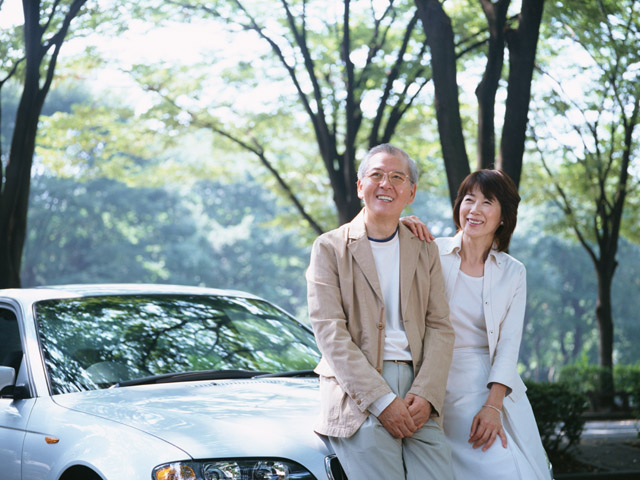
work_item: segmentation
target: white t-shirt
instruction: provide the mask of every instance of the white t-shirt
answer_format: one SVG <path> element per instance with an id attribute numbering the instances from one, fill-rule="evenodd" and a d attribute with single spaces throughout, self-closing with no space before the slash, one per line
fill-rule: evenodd
<path id="1" fill-rule="evenodd" d="M 400 253 L 398 233 L 396 232 L 390 239 L 376 240 L 369 239 L 375 262 L 385 306 L 385 320 L 386 324 L 383 360 L 399 360 L 408 361 L 412 360 L 407 337 L 401 317 L 400 294 Z M 369 406 L 369 411 L 377 416 L 393 401 L 396 395 L 390 392 L 375 401 Z"/>
<path id="2" fill-rule="evenodd" d="M 475 348 L 484 347 L 488 348 L 488 341 L 482 301 L 483 283 L 484 277 L 472 277 L 459 270 L 452 297 L 460 300 L 450 303 L 450 319 L 455 332 L 455 339 L 454 348 Z"/>

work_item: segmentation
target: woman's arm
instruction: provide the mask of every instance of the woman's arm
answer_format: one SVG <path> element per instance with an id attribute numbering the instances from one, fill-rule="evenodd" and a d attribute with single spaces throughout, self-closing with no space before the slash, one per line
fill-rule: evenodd
<path id="1" fill-rule="evenodd" d="M 511 264 L 505 267 L 504 274 L 492 281 L 491 299 L 493 303 L 493 309 L 491 309 L 491 325 L 498 335 L 491 367 L 487 383 L 488 389 L 491 383 L 502 383 L 508 387 L 507 395 L 511 394 L 512 389 L 521 383 L 517 370 L 517 365 L 523 329 L 526 306 L 526 271 L 524 266 L 511 258 Z M 503 288 L 509 284 L 514 288 Z"/>
<path id="2" fill-rule="evenodd" d="M 499 383 L 492 383 L 488 397 L 483 406 L 473 419 L 468 442 L 473 444 L 474 449 L 482 447 L 482 451 L 488 450 L 493 444 L 497 437 L 501 438 L 503 448 L 507 448 L 507 438 L 502 425 L 502 411 L 503 401 L 507 392 L 507 387 Z"/>

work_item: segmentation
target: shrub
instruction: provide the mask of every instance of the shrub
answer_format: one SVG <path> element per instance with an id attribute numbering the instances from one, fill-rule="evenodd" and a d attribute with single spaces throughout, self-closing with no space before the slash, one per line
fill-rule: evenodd
<path id="1" fill-rule="evenodd" d="M 559 373 L 559 382 L 566 383 L 572 390 L 585 393 L 591 391 L 597 391 L 600 387 L 600 377 L 605 368 L 601 366 L 579 362 L 562 367 Z M 640 365 L 615 365 L 613 369 L 614 382 L 616 391 L 631 393 L 637 389 L 640 384 Z"/>
<path id="2" fill-rule="evenodd" d="M 567 385 L 571 390 L 587 394 L 591 400 L 593 410 L 598 410 L 602 393 L 600 389 L 600 378 L 605 368 L 582 361 L 574 364 L 563 366 L 559 373 L 559 381 Z M 615 365 L 613 371 L 615 395 L 620 397 L 617 406 L 625 409 L 630 408 L 637 411 L 640 409 L 640 365 Z"/>
<path id="3" fill-rule="evenodd" d="M 558 453 L 566 450 L 579 442 L 584 424 L 583 414 L 587 407 L 588 403 L 585 395 L 574 390 L 564 383 L 553 383 L 526 381 L 527 389 L 527 395 L 532 406 L 544 448 L 550 454 Z"/>
<path id="4" fill-rule="evenodd" d="M 559 372 L 558 381 L 564 384 L 573 391 L 584 393 L 598 391 L 600 390 L 600 376 L 604 368 L 598 365 L 588 364 L 582 362 L 563 366 Z"/>
<path id="5" fill-rule="evenodd" d="M 640 365 L 614 365 L 614 381 L 616 390 L 632 393 L 640 388 Z"/>

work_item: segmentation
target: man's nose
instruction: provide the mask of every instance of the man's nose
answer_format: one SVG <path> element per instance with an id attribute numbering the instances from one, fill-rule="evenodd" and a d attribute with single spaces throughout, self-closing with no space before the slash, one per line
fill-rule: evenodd
<path id="1" fill-rule="evenodd" d="M 382 180 L 380 183 L 381 186 L 388 187 L 392 187 L 392 185 L 390 181 L 389 174 L 385 173 L 384 172 Z"/>

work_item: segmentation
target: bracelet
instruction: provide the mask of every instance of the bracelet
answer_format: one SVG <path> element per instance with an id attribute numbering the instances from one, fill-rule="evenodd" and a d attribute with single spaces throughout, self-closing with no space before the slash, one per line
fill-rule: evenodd
<path id="1" fill-rule="evenodd" d="M 498 408 L 492 405 L 486 404 L 482 406 L 485 407 L 487 407 L 492 409 L 496 411 L 501 414 L 501 409 Z"/>

